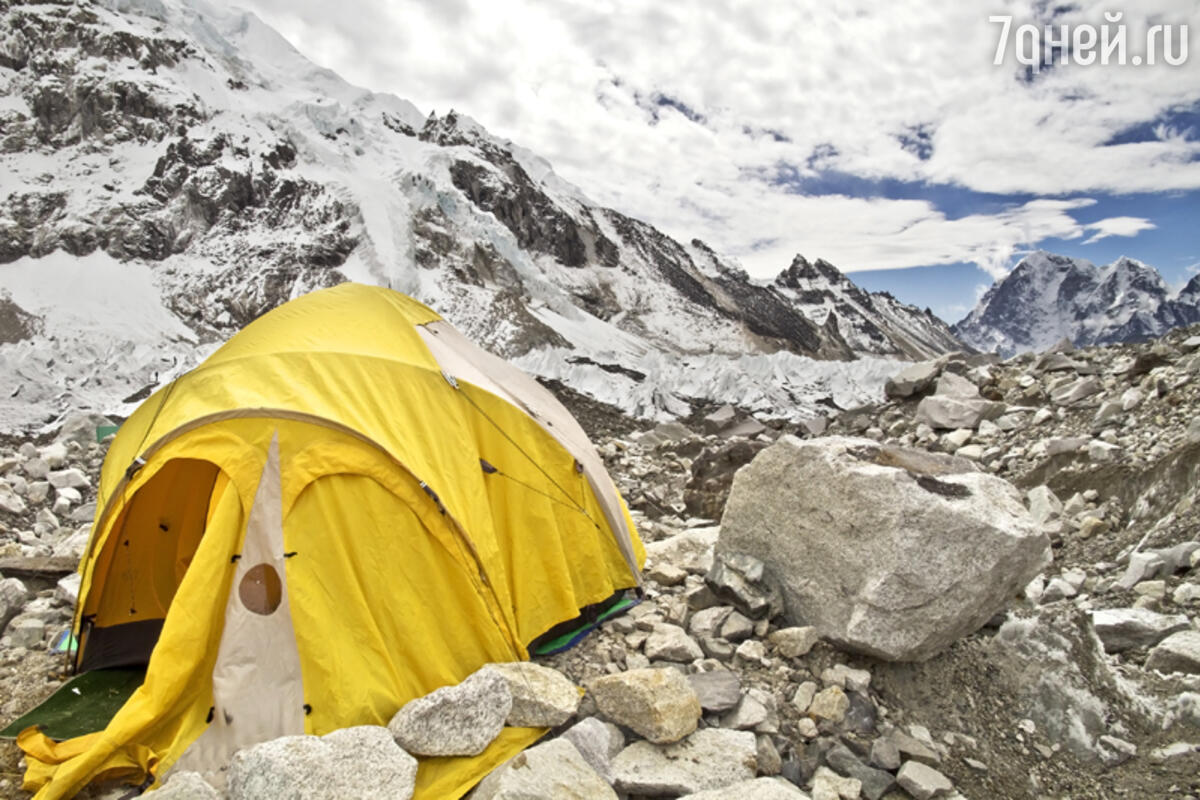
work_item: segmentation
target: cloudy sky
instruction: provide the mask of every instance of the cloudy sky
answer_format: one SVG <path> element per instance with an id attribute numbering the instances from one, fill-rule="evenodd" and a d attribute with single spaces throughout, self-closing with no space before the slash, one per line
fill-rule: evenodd
<path id="1" fill-rule="evenodd" d="M 355 83 L 409 99 L 425 112 L 457 110 L 541 155 L 595 200 L 651 222 L 680 239 L 698 237 L 739 260 L 753 276 L 771 277 L 799 253 L 832 261 L 868 288 L 888 290 L 954 321 L 966 314 L 981 288 L 1010 269 L 1022 253 L 1036 246 L 1105 263 L 1124 253 L 1152 264 L 1174 285 L 1200 270 L 1200 0 L 1041 2 L 726 0 L 667 4 L 654 0 L 366 0 L 348 4 L 311 0 L 234 0 L 277 29 L 309 57 Z M 1126 30 L 1126 63 L 1069 64 L 1034 70 L 1018 62 L 1015 29 L 1025 23 L 1067 25 L 1069 37 L 1087 26 Z M 1147 47 L 1148 25 L 1173 25 L 1174 49 L 1166 53 L 1161 34 Z M 1171 67 L 1164 56 L 1179 54 L 1179 25 L 1190 31 L 1187 62 Z M 995 64 L 1003 24 L 988 21 L 993 14 L 1013 17 L 1001 65 Z M 1152 50 L 1158 63 L 1133 65 Z"/>

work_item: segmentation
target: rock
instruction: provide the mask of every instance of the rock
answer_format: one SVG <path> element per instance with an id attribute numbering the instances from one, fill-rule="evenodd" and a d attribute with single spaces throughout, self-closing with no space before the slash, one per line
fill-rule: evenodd
<path id="1" fill-rule="evenodd" d="M 480 754 L 499 734 L 512 708 L 513 700 L 507 679 L 495 670 L 484 667 L 457 685 L 443 687 L 423 697 L 410 701 L 393 716 L 388 726 L 397 743 L 407 752 L 420 756 L 467 756 Z"/>
<path id="2" fill-rule="evenodd" d="M 843 744 L 837 743 L 826 754 L 826 763 L 840 774 L 859 781 L 862 795 L 869 800 L 880 800 L 895 784 L 894 778 L 889 772 L 871 767 L 864 763 Z"/>
<path id="3" fill-rule="evenodd" d="M 1040 485 L 1028 491 L 1026 495 L 1031 516 L 1040 524 L 1045 524 L 1059 519 L 1063 511 L 1063 504 L 1048 486 Z"/>
<path id="4" fill-rule="evenodd" d="M 6 634 L 10 639 L 12 647 L 30 649 L 42 644 L 45 637 L 46 622 L 38 617 L 27 614 L 23 614 L 14 618 L 8 625 Z"/>
<path id="5" fill-rule="evenodd" d="M 1108 523 L 1104 520 L 1093 516 L 1089 516 L 1084 518 L 1080 524 L 1077 536 L 1081 539 L 1087 539 L 1099 534 L 1106 532 L 1109 528 Z"/>
<path id="6" fill-rule="evenodd" d="M 68 450 L 65 444 L 60 440 L 40 449 L 39 456 L 47 464 L 50 469 L 58 470 L 64 467 L 66 463 L 68 455 Z"/>
<path id="7" fill-rule="evenodd" d="M 605 781 L 611 784 L 613 779 L 611 769 L 612 760 L 625 746 L 625 737 L 617 726 L 594 717 L 589 717 L 577 723 L 562 734 L 562 738 L 571 742 L 582 757 Z"/>
<path id="8" fill-rule="evenodd" d="M 1151 580 L 1138 582 L 1131 590 L 1137 595 L 1155 600 L 1161 600 L 1165 597 L 1166 591 L 1166 583 L 1162 580 Z"/>
<path id="9" fill-rule="evenodd" d="M 700 638 L 712 638 L 717 636 L 721 626 L 725 620 L 734 610 L 732 606 L 714 606 L 696 612 L 688 622 L 688 631 L 694 636 Z"/>
<path id="10" fill-rule="evenodd" d="M 687 794 L 678 800 L 809 800 L 808 796 L 787 780 L 770 777 L 761 777 L 751 780 L 733 784 L 717 789 Z"/>
<path id="11" fill-rule="evenodd" d="M 769 635 L 768 641 L 775 646 L 779 654 L 787 658 L 797 658 L 807 654 L 820 638 L 820 634 L 815 627 L 808 626 L 789 627 L 776 630 Z"/>
<path id="12" fill-rule="evenodd" d="M 732 603 L 743 613 L 752 619 L 773 618 L 782 608 L 783 602 L 777 588 L 764 582 L 764 564 L 758 559 L 741 552 L 728 552 L 714 556 L 713 568 L 704 576 L 707 583 L 717 596 Z"/>
<path id="13" fill-rule="evenodd" d="M 81 585 L 81 575 L 77 572 L 66 576 L 58 581 L 55 590 L 55 597 L 65 605 L 73 607 L 76 603 Z"/>
<path id="14" fill-rule="evenodd" d="M 871 673 L 867 670 L 855 669 L 843 664 L 838 664 L 823 671 L 820 677 L 822 682 L 827 685 L 835 685 L 841 688 L 862 693 L 866 692 L 871 680 Z"/>
<path id="15" fill-rule="evenodd" d="M 782 759 L 771 735 L 762 733 L 756 735 L 757 749 L 756 755 L 759 776 L 771 776 L 778 775 L 782 768 Z"/>
<path id="16" fill-rule="evenodd" d="M 512 705 L 505 724 L 516 727 L 556 727 L 564 723 L 574 716 L 581 700 L 581 695 L 573 683 L 556 670 L 529 662 L 489 663 L 489 668 L 499 673 L 507 682 L 512 698 Z"/>
<path id="17" fill-rule="evenodd" d="M 792 705 L 802 714 L 806 712 L 810 707 L 819 687 L 818 684 L 812 681 L 804 681 L 796 688 L 791 701 Z"/>
<path id="18" fill-rule="evenodd" d="M 220 795 L 198 772 L 176 772 L 171 774 L 161 787 L 156 790 L 153 796 L 159 800 L 220 800 Z"/>
<path id="19" fill-rule="evenodd" d="M 698 697 L 702 710 L 712 712 L 724 712 L 733 709 L 741 699 L 741 684 L 738 672 L 722 669 L 707 672 L 695 673 L 687 675 L 688 682 Z"/>
<path id="20" fill-rule="evenodd" d="M 719 527 L 707 527 L 690 530 L 656 542 L 650 542 L 645 545 L 648 565 L 667 564 L 682 569 L 691 574 L 702 575 L 708 572 L 713 563 L 713 550 L 719 534 Z"/>
<path id="21" fill-rule="evenodd" d="M 57 436 L 58 441 L 67 444 L 74 442 L 84 447 L 97 441 L 97 430 L 102 427 L 110 427 L 115 424 L 112 420 L 99 414 L 79 413 L 71 413 L 66 416 Z"/>
<path id="22" fill-rule="evenodd" d="M 7 512 L 8 514 L 17 515 L 23 514 L 26 510 L 27 506 L 24 499 L 17 494 L 7 482 L 0 480 L 0 511 Z"/>
<path id="23" fill-rule="evenodd" d="M 676 625 L 662 623 L 656 625 L 645 642 L 644 651 L 645 655 L 652 660 L 660 660 L 680 662 L 689 662 L 704 657 L 703 652 L 698 644 L 688 636 L 684 629 Z"/>
<path id="24" fill-rule="evenodd" d="M 24 583 L 16 578 L 4 578 L 0 583 L 0 632 L 2 632 L 12 619 L 18 615 L 29 598 L 29 593 Z"/>
<path id="25" fill-rule="evenodd" d="M 768 710 L 765 704 L 753 694 L 747 693 L 741 697 L 736 707 L 721 718 L 721 727 L 739 730 L 752 730 L 763 724 L 768 719 Z"/>
<path id="26" fill-rule="evenodd" d="M 1125 572 L 1116 584 L 1120 588 L 1127 590 L 1146 579 L 1150 579 L 1164 570 L 1167 562 L 1158 554 L 1152 551 L 1144 551 L 1132 553 Z"/>
<path id="27" fill-rule="evenodd" d="M 932 767 L 940 764 L 941 758 L 930 745 L 911 736 L 898 729 L 894 729 L 887 734 L 887 741 L 891 744 L 902 759 L 916 761 Z"/>
<path id="28" fill-rule="evenodd" d="M 832 721 L 836 723 L 842 721 L 849 706 L 849 700 L 841 687 L 831 686 L 817 693 L 813 698 L 807 709 L 808 716 Z"/>
<path id="29" fill-rule="evenodd" d="M 1184 630 L 1168 636 L 1151 651 L 1146 661 L 1146 668 L 1166 673 L 1175 672 L 1194 674 L 1200 674 L 1200 630 Z"/>
<path id="30" fill-rule="evenodd" d="M 1179 585 L 1172 593 L 1172 599 L 1175 604 L 1182 605 L 1190 603 L 1200 599 L 1200 585 L 1188 582 Z"/>
<path id="31" fill-rule="evenodd" d="M 765 665 L 766 657 L 765 647 L 760 641 L 751 639 L 744 641 L 737 646 L 734 653 L 736 657 L 744 662 L 754 664 Z"/>
<path id="32" fill-rule="evenodd" d="M 1180 758 L 1200 753 L 1200 744 L 1179 741 L 1157 748 L 1148 754 L 1148 760 L 1154 764 L 1162 764 Z"/>
<path id="33" fill-rule="evenodd" d="M 948 430 L 963 428 L 975 429 L 982 420 L 994 420 L 1005 414 L 1006 408 L 1004 403 L 980 399 L 962 399 L 952 396 L 932 395 L 922 399 L 918 406 L 915 417 L 916 422 L 926 424 L 935 429 Z"/>
<path id="34" fill-rule="evenodd" d="M 886 738 L 880 738 L 872 742 L 869 758 L 870 764 L 882 770 L 893 772 L 900 768 L 902 758 L 896 743 Z"/>
<path id="35" fill-rule="evenodd" d="M 843 777 L 826 767 L 818 767 L 814 775 L 811 795 L 813 800 L 857 800 L 861 792 L 861 782 L 854 778 Z"/>
<path id="36" fill-rule="evenodd" d="M 589 764 L 570 741 L 564 738 L 556 738 L 523 751 L 488 774 L 468 796 L 468 800 L 527 800 L 531 798 L 544 798 L 548 800 L 617 800 L 617 796 L 611 787 Z"/>
<path id="37" fill-rule="evenodd" d="M 315 800 L 370 800 L 383 797 L 406 799 L 412 797 L 417 771 L 417 760 L 399 748 L 386 728 L 373 726 L 361 726 L 335 731 L 325 736 L 289 736 L 261 743 L 242 750 L 235 754 L 229 767 L 228 800 L 260 800 L 264 798 L 303 798 Z"/>
<path id="38" fill-rule="evenodd" d="M 660 744 L 676 742 L 694 731 L 702 712 L 698 697 L 685 677 L 674 669 L 639 669 L 593 679 L 586 685 L 600 713 L 616 724 L 626 726 L 650 742 Z"/>
<path id="39" fill-rule="evenodd" d="M 645 571 L 645 577 L 657 583 L 662 586 L 676 586 L 684 583 L 688 574 L 687 571 L 669 563 L 660 563 Z"/>
<path id="40" fill-rule="evenodd" d="M 755 623 L 735 610 L 725 620 L 722 624 L 718 635 L 732 643 L 742 642 L 754 635 Z"/>
<path id="41" fill-rule="evenodd" d="M 1137 747 L 1128 741 L 1109 735 L 1103 735 L 1098 738 L 1098 743 L 1101 753 L 1102 760 L 1109 766 L 1115 766 L 1136 757 Z"/>
<path id="42" fill-rule="evenodd" d="M 635 742 L 624 749 L 613 761 L 614 784 L 618 792 L 645 795 L 678 795 L 718 789 L 753 779 L 757 769 L 757 743 L 754 733 L 713 728 L 698 730 L 682 741 L 672 744 L 658 745 L 644 741 Z"/>
<path id="43" fill-rule="evenodd" d="M 717 564 L 732 554 L 748 554 L 764 564 L 767 581 L 781 587 L 789 621 L 803 620 L 845 649 L 889 660 L 924 660 L 987 623 L 1049 561 L 1049 539 L 1025 509 L 1018 491 L 1007 481 L 975 471 L 959 459 L 896 447 L 882 447 L 869 440 L 838 437 L 804 441 L 785 435 L 736 475 L 717 544 Z"/>
<path id="44" fill-rule="evenodd" d="M 978 387 L 970 380 L 960 375 L 947 371 L 939 377 L 935 390 L 935 395 L 942 397 L 948 397 L 960 399 L 974 399 L 980 396 Z"/>
<path id="45" fill-rule="evenodd" d="M 1084 377 L 1051 390 L 1050 395 L 1051 400 L 1057 405 L 1067 406 L 1072 405 L 1103 391 L 1103 385 L 1100 380 L 1094 377 Z"/>
<path id="46" fill-rule="evenodd" d="M 45 480 L 48 476 L 50 471 L 50 466 L 44 459 L 40 458 L 31 458 L 22 465 L 22 470 L 29 479 L 33 481 Z"/>
<path id="47" fill-rule="evenodd" d="M 911 796 L 917 800 L 928 800 L 932 798 L 946 796 L 953 792 L 953 785 L 949 779 L 939 771 L 919 762 L 913 761 L 908 761 L 900 769 L 896 777 L 896 782 Z"/>
<path id="48" fill-rule="evenodd" d="M 928 390 L 934 383 L 941 369 L 941 364 L 936 360 L 911 364 L 886 381 L 884 391 L 887 398 L 903 399 Z"/>
<path id="49" fill-rule="evenodd" d="M 1108 463 L 1118 460 L 1122 452 L 1122 447 L 1099 440 L 1093 440 L 1088 445 L 1087 449 L 1089 460 L 1095 463 Z"/>
<path id="50" fill-rule="evenodd" d="M 56 489 L 66 488 L 85 489 L 90 488 L 90 482 L 85 474 L 80 470 L 75 467 L 56 471 L 52 471 L 48 474 L 47 478 L 52 487 Z"/>

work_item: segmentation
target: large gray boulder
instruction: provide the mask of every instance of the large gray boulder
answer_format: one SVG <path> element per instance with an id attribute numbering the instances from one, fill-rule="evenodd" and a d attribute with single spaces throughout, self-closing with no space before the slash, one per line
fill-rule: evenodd
<path id="1" fill-rule="evenodd" d="M 228 800 L 260 800 L 264 798 L 302 798 L 306 800 L 370 800 L 383 797 L 405 800 L 413 795 L 418 761 L 397 746 L 386 728 L 374 726 L 362 726 L 335 731 L 325 736 L 288 736 L 266 742 L 238 751 L 230 764 L 228 778 Z"/>
<path id="2" fill-rule="evenodd" d="M 494 669 L 485 666 L 457 685 L 440 688 L 426 696 L 412 700 L 399 710 L 390 721 L 388 727 L 398 744 L 408 752 L 420 756 L 470 756 L 479 754 L 499 735 L 512 709 L 513 699 L 507 679 Z"/>
<path id="3" fill-rule="evenodd" d="M 1140 608 L 1117 608 L 1099 610 L 1092 613 L 1093 626 L 1106 652 L 1113 653 L 1138 648 L 1153 646 L 1171 634 L 1188 629 L 1191 625 L 1185 614 L 1167 615 Z"/>
<path id="4" fill-rule="evenodd" d="M 943 365 L 939 359 L 911 364 L 901 371 L 888 379 L 885 384 L 885 395 L 890 398 L 902 399 L 928 390 L 935 382 Z"/>
<path id="5" fill-rule="evenodd" d="M 497 768 L 482 780 L 469 796 L 467 800 L 527 800 L 531 798 L 544 798 L 548 800 L 617 800 L 617 796 L 611 787 L 587 762 L 572 743 L 563 737 L 537 745 L 519 754 Z"/>
<path id="6" fill-rule="evenodd" d="M 1150 653 L 1145 664 L 1146 668 L 1166 673 L 1177 672 L 1192 674 L 1200 674 L 1200 630 L 1183 630 L 1168 637 L 1155 647 Z"/>
<path id="7" fill-rule="evenodd" d="M 1025 509 L 1019 491 L 1003 479 L 973 471 L 962 460 L 843 436 L 805 441 L 785 435 L 736 475 L 717 544 L 717 559 L 747 554 L 764 562 L 768 580 L 782 588 L 788 623 L 816 626 L 822 636 L 850 650 L 896 661 L 924 660 L 983 625 L 1050 562 L 1049 539 Z"/>
<path id="8" fill-rule="evenodd" d="M 916 423 L 924 423 L 935 429 L 954 430 L 963 428 L 976 429 L 983 420 L 995 420 L 1004 414 L 1007 408 L 1004 403 L 978 398 L 966 398 L 957 396 L 936 394 L 924 398 L 918 405 L 915 417 Z"/>

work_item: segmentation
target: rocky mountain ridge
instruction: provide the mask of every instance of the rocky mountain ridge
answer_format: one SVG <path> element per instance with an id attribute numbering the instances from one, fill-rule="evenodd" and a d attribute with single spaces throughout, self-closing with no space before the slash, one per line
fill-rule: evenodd
<path id="1" fill-rule="evenodd" d="M 606 390 L 628 411 L 652 417 L 679 411 L 695 397 L 775 406 L 794 416 L 812 412 L 815 398 L 875 392 L 887 369 L 872 360 L 925 357 L 959 347 L 943 323 L 924 312 L 860 290 L 830 267 L 797 285 L 796 265 L 775 281 L 756 281 L 698 240 L 681 244 L 649 225 L 598 205 L 554 174 L 547 162 L 457 113 L 423 115 L 408 101 L 354 87 L 311 63 L 255 17 L 192 0 L 107 0 L 85 3 L 28 3 L 0 0 L 5 35 L 0 46 L 0 164 L 8 177 L 0 225 L 0 329 L 4 331 L 0 396 L 10 397 L 4 415 L 30 425 L 71 406 L 110 408 L 199 361 L 208 346 L 280 302 L 314 288 L 350 279 L 390 286 L 430 304 L 470 337 L 538 374 L 590 392 L 618 367 L 645 377 Z M 106 327 L 74 306 L 87 302 L 108 306 L 113 320 Z M 688 377 L 661 372 L 682 357 L 696 361 Z M 867 357 L 853 370 L 818 363 Z M 743 387 L 742 396 L 722 396 L 729 387 Z"/>
<path id="2" fill-rule="evenodd" d="M 1038 251 L 1022 259 L 1011 272 L 988 289 L 970 315 L 953 326 L 952 331 L 966 343 L 982 351 L 1011 355 L 1019 351 L 1042 351 L 1065 337 L 1078 346 L 1145 340 L 1160 336 L 1172 329 L 1200 321 L 1200 276 L 1195 277 L 1179 292 L 1172 291 L 1155 268 L 1125 256 L 1102 268 L 1082 259 Z"/>

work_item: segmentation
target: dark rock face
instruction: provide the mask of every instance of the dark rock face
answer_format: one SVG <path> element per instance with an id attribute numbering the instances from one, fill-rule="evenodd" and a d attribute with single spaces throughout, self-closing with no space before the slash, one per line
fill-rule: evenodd
<path id="1" fill-rule="evenodd" d="M 716 520 L 720 518 L 730 491 L 734 474 L 767 446 L 765 442 L 746 439 L 738 439 L 721 446 L 705 450 L 692 464 L 691 473 L 684 494 L 684 500 L 688 514 Z"/>
<path id="2" fill-rule="evenodd" d="M 0 292 L 0 344 L 13 343 L 29 338 L 40 329 L 40 319 L 26 312 L 18 306 L 8 297 Z"/>

